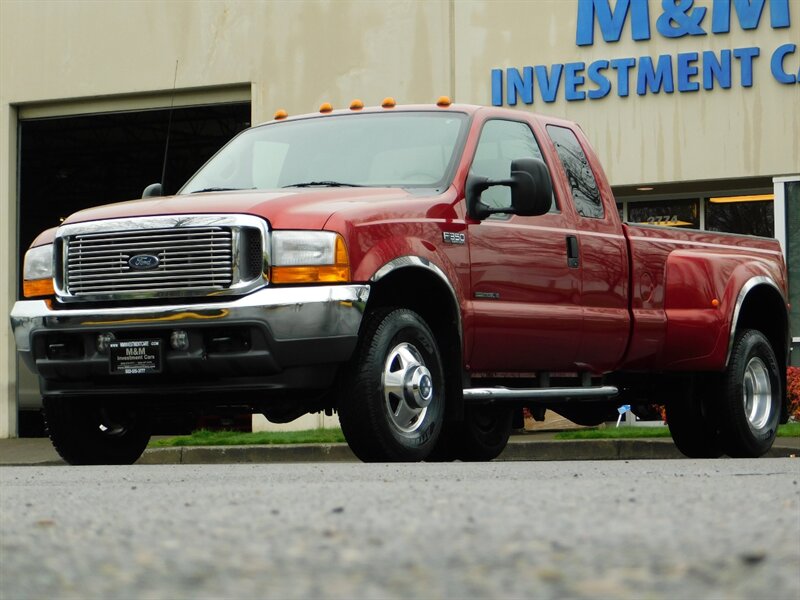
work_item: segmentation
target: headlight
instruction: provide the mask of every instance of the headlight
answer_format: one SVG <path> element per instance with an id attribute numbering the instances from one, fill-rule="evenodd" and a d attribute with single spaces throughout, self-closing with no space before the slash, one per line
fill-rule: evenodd
<path id="1" fill-rule="evenodd" d="M 271 282 L 276 284 L 287 283 L 324 283 L 349 281 L 350 273 L 348 253 L 343 238 L 336 233 L 320 231 L 272 231 L 272 257 Z"/>
<path id="2" fill-rule="evenodd" d="M 25 256 L 23 270 L 23 293 L 25 297 L 31 297 L 50 296 L 54 295 L 53 278 L 54 267 L 53 264 L 53 244 L 49 244 L 29 249 Z"/>

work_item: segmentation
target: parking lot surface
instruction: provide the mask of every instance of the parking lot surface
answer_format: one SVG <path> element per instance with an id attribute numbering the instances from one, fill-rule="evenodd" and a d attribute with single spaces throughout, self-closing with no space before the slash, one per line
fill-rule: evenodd
<path id="1" fill-rule="evenodd" d="M 260 597 L 277 598 L 529 598 L 663 598 L 686 597 L 772 598 L 796 600 L 800 593 L 800 460 L 784 459 L 683 461 L 679 460 L 515 462 L 390 465 L 357 463 L 226 465 L 136 465 L 128 467 L 0 467 L 0 598 L 132 598 Z"/>

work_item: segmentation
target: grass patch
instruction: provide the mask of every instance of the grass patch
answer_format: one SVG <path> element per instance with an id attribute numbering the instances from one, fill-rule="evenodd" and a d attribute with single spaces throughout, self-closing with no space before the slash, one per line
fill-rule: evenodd
<path id="1" fill-rule="evenodd" d="M 667 426 L 651 427 L 621 426 L 598 429 L 595 428 L 563 431 L 556 434 L 555 439 L 569 440 L 582 439 L 615 439 L 638 438 L 667 438 L 671 437 Z"/>
<path id="2" fill-rule="evenodd" d="M 314 429 L 301 431 L 244 433 L 231 431 L 220 431 L 198 430 L 187 436 L 179 436 L 151 441 L 149 447 L 153 448 L 164 447 L 195 446 L 261 445 L 316 444 L 344 443 L 345 439 L 340 429 Z M 622 426 L 618 428 L 611 427 L 600 429 L 595 428 L 563 431 L 555 434 L 555 439 L 565 440 L 596 439 L 657 438 L 670 438 L 668 427 L 648 427 Z M 777 433 L 778 437 L 800 437 L 800 421 L 780 426 Z"/>
<path id="3" fill-rule="evenodd" d="M 616 439 L 639 438 L 671 438 L 668 427 L 652 427 L 622 426 L 617 428 L 587 429 L 563 431 L 556 434 L 555 439 L 567 440 L 584 439 Z M 800 437 L 800 421 L 779 426 L 777 434 L 778 437 Z"/>
<path id="4" fill-rule="evenodd" d="M 780 425 L 778 429 L 777 436 L 780 437 L 800 437 L 800 422 L 794 422 L 792 423 L 788 423 L 784 425 Z"/>
<path id="5" fill-rule="evenodd" d="M 340 429 L 316 429 L 312 430 L 275 432 L 261 432 L 247 433 L 231 431 L 220 431 L 198 430 L 187 436 L 180 436 L 152 441 L 148 447 L 205 446 L 253 445 L 319 444 L 336 443 L 345 442 L 344 437 Z"/>

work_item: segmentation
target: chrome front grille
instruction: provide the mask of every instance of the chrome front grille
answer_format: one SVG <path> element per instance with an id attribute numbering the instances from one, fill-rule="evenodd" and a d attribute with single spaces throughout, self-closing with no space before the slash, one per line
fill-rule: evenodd
<path id="1" fill-rule="evenodd" d="M 232 231 L 228 228 L 214 227 L 128 231 L 105 233 L 79 234 L 69 239 L 65 254 L 67 291 L 76 296 L 131 291 L 219 290 L 231 285 L 233 275 Z M 133 257 L 154 257 L 158 259 L 157 265 L 149 269 L 138 269 L 130 262 Z"/>
<path id="2" fill-rule="evenodd" d="M 194 296 L 200 297 L 244 293 L 266 284 L 268 233 L 265 221 L 246 215 L 191 215 L 176 217 L 148 217 L 102 221 L 62 226 L 57 233 L 57 250 L 62 268 L 56 276 L 56 290 L 61 301 L 82 301 Z"/>

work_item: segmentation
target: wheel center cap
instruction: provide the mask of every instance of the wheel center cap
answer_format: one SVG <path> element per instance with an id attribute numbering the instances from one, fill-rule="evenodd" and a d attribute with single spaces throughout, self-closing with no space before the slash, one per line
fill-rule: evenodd
<path id="1" fill-rule="evenodd" d="M 434 393 L 432 377 L 428 369 L 424 366 L 418 365 L 412 372 L 410 377 L 407 379 L 406 390 L 406 398 L 409 404 L 416 408 L 425 408 L 430 404 Z"/>

